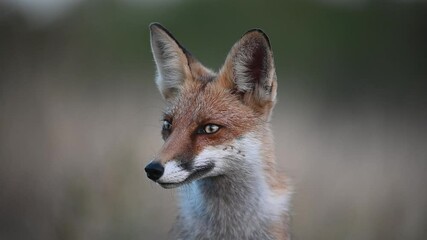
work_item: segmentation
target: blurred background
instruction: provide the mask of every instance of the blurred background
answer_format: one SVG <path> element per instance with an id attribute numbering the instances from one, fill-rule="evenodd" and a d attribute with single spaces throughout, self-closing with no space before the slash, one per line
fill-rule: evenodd
<path id="1" fill-rule="evenodd" d="M 248 28 L 262 28 L 270 36 L 279 80 L 278 102 L 273 119 L 273 124 L 280 167 L 293 181 L 295 188 L 292 204 L 292 230 L 294 239 L 358 239 L 427 239 L 427 2 L 414 0 L 381 1 L 355 0 L 253 1 L 139 0 L 1 0 L 0 5 L 0 239 L 10 240 L 21 239 L 164 239 L 177 213 L 175 191 L 162 189 L 145 178 L 143 167 L 161 146 L 160 120 L 163 103 L 154 83 L 155 66 L 150 52 L 148 24 L 155 21 L 164 24 L 203 64 L 218 70 L 232 45 Z"/>

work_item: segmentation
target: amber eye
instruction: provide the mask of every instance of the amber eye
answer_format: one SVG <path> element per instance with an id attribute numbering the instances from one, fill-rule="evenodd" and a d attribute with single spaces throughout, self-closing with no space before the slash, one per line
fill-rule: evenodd
<path id="1" fill-rule="evenodd" d="M 204 126 L 203 130 L 204 130 L 203 132 L 207 134 L 211 134 L 216 132 L 221 128 L 217 125 L 213 124 L 208 124 Z"/>
<path id="2" fill-rule="evenodd" d="M 165 130 L 170 130 L 172 126 L 172 125 L 168 120 L 164 120 L 163 122 L 162 129 Z"/>

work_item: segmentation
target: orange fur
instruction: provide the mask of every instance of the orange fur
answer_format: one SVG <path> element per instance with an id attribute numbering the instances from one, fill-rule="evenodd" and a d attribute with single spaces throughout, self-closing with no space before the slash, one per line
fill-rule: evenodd
<path id="1" fill-rule="evenodd" d="M 289 229 L 288 200 L 290 189 L 285 176 L 277 171 L 273 139 L 269 122 L 276 100 L 277 82 L 272 51 L 268 38 L 260 29 L 247 32 L 232 48 L 218 74 L 205 67 L 176 41 L 174 37 L 164 28 L 158 24 L 151 24 L 151 43 L 158 70 L 158 87 L 167 104 L 163 117 L 168 128 L 161 130 L 165 142 L 154 161 L 147 166 L 146 170 L 149 177 L 166 188 L 196 181 L 200 184 L 192 185 L 194 196 L 186 199 L 191 204 L 178 218 L 172 234 L 181 239 L 209 239 L 213 238 L 242 239 L 274 239 L 289 240 Z M 195 218 L 204 220 L 210 230 L 205 232 L 193 228 L 198 222 L 191 222 Z M 218 130 L 211 134 L 199 130 L 210 125 L 218 126 Z M 248 221 L 252 221 L 252 226 L 247 226 Z M 195 203 L 193 197 L 200 198 Z M 218 197 L 217 191 L 223 192 Z M 266 215 L 272 219 L 265 219 Z"/>

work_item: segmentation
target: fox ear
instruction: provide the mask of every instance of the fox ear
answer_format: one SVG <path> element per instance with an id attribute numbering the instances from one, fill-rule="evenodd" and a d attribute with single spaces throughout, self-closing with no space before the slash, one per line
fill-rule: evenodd
<path id="1" fill-rule="evenodd" d="M 164 99 L 168 100 L 170 98 L 176 95 L 181 87 L 185 80 L 191 78 L 191 74 L 189 66 L 189 61 L 187 56 L 189 54 L 172 35 L 170 32 L 161 25 L 157 23 L 153 23 L 149 25 L 151 36 L 151 47 L 157 69 L 156 83 Z"/>
<path id="2" fill-rule="evenodd" d="M 247 32 L 232 48 L 226 59 L 225 63 L 220 72 L 219 79 L 219 84 L 228 89 L 232 89 L 235 94 L 241 95 L 242 99 L 245 103 L 266 114 L 268 119 L 276 98 L 277 83 L 272 52 L 269 40 L 267 36 L 262 30 L 255 29 Z"/>

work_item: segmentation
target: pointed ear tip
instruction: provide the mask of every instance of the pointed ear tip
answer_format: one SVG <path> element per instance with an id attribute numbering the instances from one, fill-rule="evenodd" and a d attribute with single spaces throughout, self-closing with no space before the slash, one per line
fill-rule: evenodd
<path id="1" fill-rule="evenodd" d="M 157 22 L 153 22 L 149 24 L 149 29 L 151 30 L 153 30 L 160 27 L 158 26 L 161 26 L 161 24 Z"/>
<path id="2" fill-rule="evenodd" d="M 157 32 L 158 30 L 166 32 L 168 32 L 164 26 L 157 22 L 154 22 L 149 24 L 149 28 L 151 33 Z"/>
<path id="3" fill-rule="evenodd" d="M 259 36 L 257 37 L 261 36 L 267 43 L 270 49 L 271 49 L 271 46 L 270 41 L 268 36 L 263 30 L 258 28 L 253 28 L 255 29 L 252 29 L 246 32 L 243 36 L 243 37 L 246 36 L 250 35 L 255 36 Z"/>

